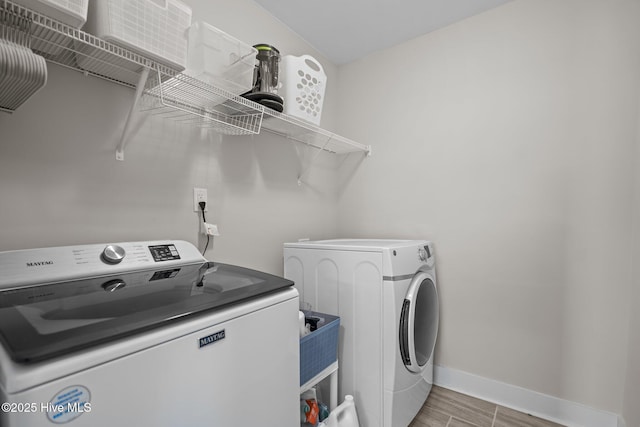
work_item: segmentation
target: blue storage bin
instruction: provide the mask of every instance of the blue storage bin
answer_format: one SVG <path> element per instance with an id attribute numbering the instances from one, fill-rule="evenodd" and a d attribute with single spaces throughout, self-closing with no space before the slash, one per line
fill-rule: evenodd
<path id="1" fill-rule="evenodd" d="M 340 318 L 329 314 L 307 311 L 303 310 L 305 317 L 313 316 L 321 319 L 316 330 L 305 336 L 300 339 L 300 385 L 303 385 L 337 360 L 338 333 L 340 322 Z"/>

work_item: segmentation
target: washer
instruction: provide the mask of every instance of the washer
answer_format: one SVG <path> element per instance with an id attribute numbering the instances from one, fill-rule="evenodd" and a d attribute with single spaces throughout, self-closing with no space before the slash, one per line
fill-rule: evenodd
<path id="1" fill-rule="evenodd" d="M 427 240 L 395 240 L 339 239 L 284 244 L 284 276 L 294 281 L 303 307 L 340 316 L 341 326 L 339 341 L 339 394 L 354 394 L 358 416 L 365 427 L 406 427 L 416 415 L 428 396 L 433 383 L 433 356 L 438 327 L 439 311 L 433 245 Z"/>
<path id="2" fill-rule="evenodd" d="M 41 427 L 64 424 L 75 427 L 109 427 L 118 425 L 189 426 L 246 426 L 297 427 L 299 423 L 299 369 L 298 294 L 289 280 L 237 266 L 208 262 L 192 244 L 182 241 L 155 241 L 38 249 L 0 253 L 0 399 L 3 405 L 0 415 L 0 425 L 4 427 Z"/>

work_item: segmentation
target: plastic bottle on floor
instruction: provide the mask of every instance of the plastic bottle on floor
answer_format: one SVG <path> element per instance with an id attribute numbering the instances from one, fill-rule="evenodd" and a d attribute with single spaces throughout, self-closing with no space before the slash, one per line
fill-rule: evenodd
<path id="1" fill-rule="evenodd" d="M 342 403 L 329 414 L 328 418 L 319 424 L 318 427 L 360 427 L 354 401 L 352 395 L 346 395 L 343 403 Z"/>

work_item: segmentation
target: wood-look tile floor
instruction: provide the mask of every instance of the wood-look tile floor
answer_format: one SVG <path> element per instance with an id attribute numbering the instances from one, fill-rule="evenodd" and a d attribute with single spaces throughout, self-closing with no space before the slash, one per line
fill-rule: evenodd
<path id="1" fill-rule="evenodd" d="M 409 427 L 562 427 L 561 425 L 485 401 L 433 385 L 430 395 L 422 408 Z"/>

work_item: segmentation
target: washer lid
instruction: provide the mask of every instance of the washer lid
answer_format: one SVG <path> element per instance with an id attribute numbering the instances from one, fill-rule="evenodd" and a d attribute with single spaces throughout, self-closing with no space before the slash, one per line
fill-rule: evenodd
<path id="1" fill-rule="evenodd" d="M 26 363 L 44 360 L 163 326 L 204 312 L 293 286 L 293 282 L 283 278 L 237 266 L 205 262 L 196 264 L 174 265 L 148 270 L 108 275 L 97 277 L 0 291 L 0 339 L 12 359 L 17 362 Z"/>

